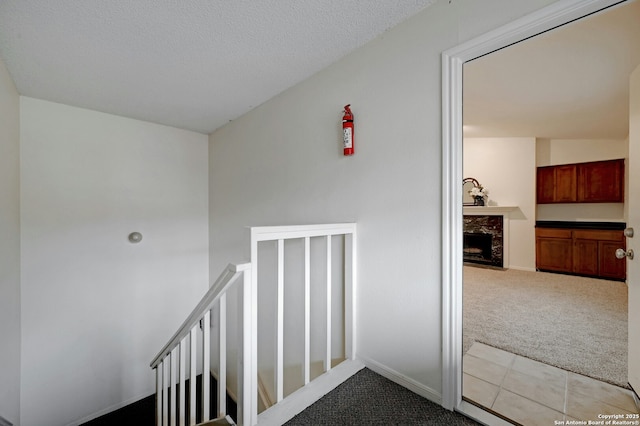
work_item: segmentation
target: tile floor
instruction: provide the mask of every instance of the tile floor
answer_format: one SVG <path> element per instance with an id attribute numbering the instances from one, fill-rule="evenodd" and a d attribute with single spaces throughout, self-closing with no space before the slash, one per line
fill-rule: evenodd
<path id="1" fill-rule="evenodd" d="M 635 404 L 631 391 L 535 361 L 476 342 L 463 357 L 463 398 L 525 426 L 534 425 L 550 426 L 578 424 L 607 424 L 602 415 L 623 415 L 616 420 L 629 421 L 631 425 L 640 425 L 639 410 Z M 581 420 L 586 422 L 574 422 Z"/>

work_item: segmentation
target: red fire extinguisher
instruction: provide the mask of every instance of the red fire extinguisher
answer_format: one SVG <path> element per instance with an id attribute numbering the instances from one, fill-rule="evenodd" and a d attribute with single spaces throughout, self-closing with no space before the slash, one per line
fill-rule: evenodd
<path id="1" fill-rule="evenodd" d="M 344 115 L 342 121 L 343 133 L 344 155 L 347 156 L 354 154 L 354 130 L 353 115 L 350 109 L 350 103 L 344 107 Z"/>

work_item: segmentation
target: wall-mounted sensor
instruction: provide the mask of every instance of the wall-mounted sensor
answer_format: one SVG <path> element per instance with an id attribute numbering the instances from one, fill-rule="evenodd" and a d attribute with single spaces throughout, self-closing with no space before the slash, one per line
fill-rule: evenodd
<path id="1" fill-rule="evenodd" d="M 138 232 L 133 232 L 128 235 L 128 240 L 132 243 L 139 243 L 142 239 L 142 234 Z"/>

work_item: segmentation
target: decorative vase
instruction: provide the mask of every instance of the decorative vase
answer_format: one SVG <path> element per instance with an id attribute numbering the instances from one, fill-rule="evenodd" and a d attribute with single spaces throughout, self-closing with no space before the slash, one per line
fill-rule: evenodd
<path id="1" fill-rule="evenodd" d="M 479 196 L 475 196 L 474 199 L 474 205 L 477 206 L 483 206 L 485 205 L 484 198 L 485 197 Z"/>

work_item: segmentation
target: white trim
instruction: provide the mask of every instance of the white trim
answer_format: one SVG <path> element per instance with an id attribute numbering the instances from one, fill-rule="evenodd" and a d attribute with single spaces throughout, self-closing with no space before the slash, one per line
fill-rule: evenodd
<path id="1" fill-rule="evenodd" d="M 442 267 L 443 287 L 442 324 L 443 328 L 442 347 L 442 405 L 448 409 L 468 410 L 467 406 L 462 404 L 462 382 L 461 371 L 462 349 L 462 202 L 462 80 L 462 67 L 465 62 L 497 50 L 621 2 L 623 0 L 560 0 L 535 12 L 444 52 L 442 56 L 442 135 L 443 139 L 442 158 L 443 195 L 442 200 Z"/>
<path id="2" fill-rule="evenodd" d="M 433 402 L 439 405 L 442 405 L 442 395 L 435 390 L 410 378 L 409 377 L 383 365 L 376 361 L 365 357 L 359 357 L 366 367 L 378 374 L 404 387 L 420 396 Z"/>
<path id="3" fill-rule="evenodd" d="M 309 237 L 314 237 L 332 235 L 353 234 L 357 225 L 354 223 L 338 223 L 336 224 L 297 225 L 289 226 L 273 226 L 249 227 L 250 230 L 252 242 L 269 241 L 281 239 L 289 239 Z"/>

